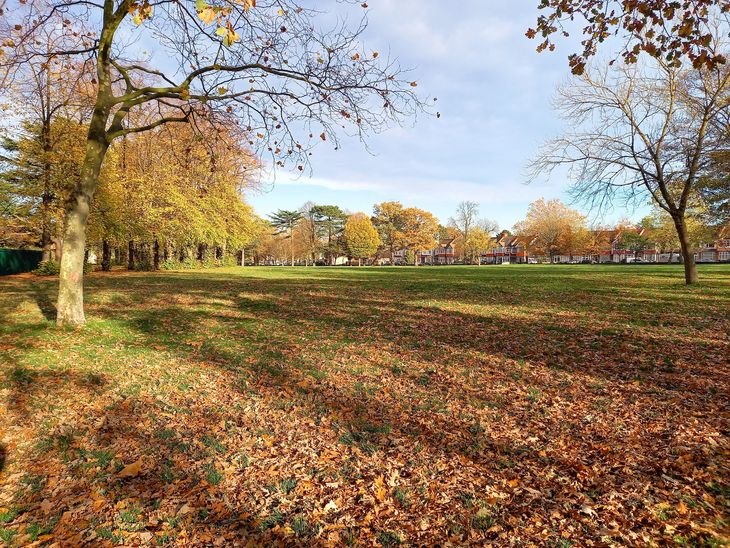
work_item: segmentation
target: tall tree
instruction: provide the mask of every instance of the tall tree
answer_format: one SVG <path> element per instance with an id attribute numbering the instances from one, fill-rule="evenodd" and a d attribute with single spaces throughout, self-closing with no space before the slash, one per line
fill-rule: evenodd
<path id="1" fill-rule="evenodd" d="M 5 138 L 0 147 L 0 177 L 8 194 L 8 205 L 0 215 L 4 224 L 15 227 L 15 234 L 23 233 L 29 245 L 40 245 L 43 250 L 43 260 L 51 259 L 50 251 L 52 243 L 56 241 L 56 259 L 60 258 L 64 205 L 79 174 L 80 161 L 83 156 L 83 144 L 86 127 L 74 120 L 59 116 L 55 117 L 46 125 L 34 116 L 22 122 L 12 138 Z"/>
<path id="2" fill-rule="evenodd" d="M 344 239 L 351 256 L 358 259 L 358 265 L 360 265 L 362 259 L 366 259 L 371 257 L 376 253 L 381 242 L 377 231 L 373 225 L 369 217 L 363 213 L 356 213 L 348 218 L 344 231 Z"/>
<path id="3" fill-rule="evenodd" d="M 301 237 L 306 253 L 305 261 L 308 263 L 311 259 L 312 264 L 315 265 L 317 252 L 320 247 L 320 236 L 315 211 L 317 206 L 312 202 L 306 202 L 299 210 L 302 214 L 302 219 L 299 225 L 301 233 Z"/>
<path id="4" fill-rule="evenodd" d="M 279 233 L 287 233 L 289 241 L 290 251 L 291 266 L 294 266 L 295 259 L 294 254 L 294 233 L 295 229 L 299 224 L 303 217 L 302 213 L 300 211 L 278 210 L 275 214 L 270 215 L 271 225 L 279 231 Z"/>
<path id="5" fill-rule="evenodd" d="M 325 241 L 324 248 L 327 264 L 332 265 L 335 258 L 340 252 L 341 248 L 339 244 L 339 239 L 343 232 L 347 218 L 347 214 L 338 206 L 332 205 L 317 205 L 312 208 L 312 214 L 316 225 L 320 235 Z"/>
<path id="6" fill-rule="evenodd" d="M 404 233 L 405 229 L 404 208 L 402 204 L 398 202 L 383 202 L 374 206 L 374 214 L 372 218 L 372 222 L 379 234 L 382 244 L 388 252 L 391 266 L 395 264 L 395 251 L 406 245 Z"/>
<path id="7" fill-rule="evenodd" d="M 4 79 L 14 79 L 31 65 L 47 62 L 52 56 L 94 61 L 95 90 L 80 181 L 74 189 L 67 209 L 58 301 L 58 323 L 83 324 L 83 267 L 89 207 L 99 184 L 99 174 L 110 144 L 120 138 L 171 123 L 204 120 L 214 123 L 234 117 L 246 128 L 248 141 L 271 153 L 274 164 L 303 171 L 313 143 L 321 139 L 337 144 L 336 128 L 345 125 L 361 136 L 384 128 L 388 120 L 407 116 L 420 105 L 414 94 L 416 83 L 405 79 L 395 62 L 362 47 L 360 36 L 367 22 L 350 29 L 345 23 L 330 31 L 318 31 L 317 11 L 297 4 L 296 0 L 144 0 L 105 0 L 98 2 L 70 0 L 25 0 L 4 13 L 0 28 L 4 55 L 0 57 L 0 72 Z M 77 21 L 89 29 L 80 48 L 52 47 L 52 52 L 39 36 L 51 25 L 72 33 L 65 21 Z M 156 43 L 165 54 L 145 59 L 148 43 Z M 295 135 L 298 125 L 306 126 L 310 138 L 302 140 Z M 135 37 L 121 46 L 121 37 Z"/>
<path id="8" fill-rule="evenodd" d="M 476 226 L 469 232 L 469 236 L 464 243 L 465 256 L 468 257 L 472 265 L 475 261 L 477 265 L 481 265 L 481 254 L 485 252 L 491 247 L 494 242 L 494 239 L 487 230 L 480 226 Z"/>
<path id="9" fill-rule="evenodd" d="M 578 212 L 564 205 L 561 201 L 556 199 L 548 201 L 540 199 L 530 204 L 525 220 L 515 224 L 515 231 L 518 235 L 535 237 L 535 249 L 539 252 L 550 257 L 552 263 L 554 257 L 563 252 L 570 252 L 570 240 L 572 235 L 584 229 L 585 218 Z"/>
<path id="10" fill-rule="evenodd" d="M 458 230 L 465 243 L 469 240 L 470 231 L 476 223 L 479 215 L 479 203 L 472 201 L 463 201 L 458 204 L 455 215 L 449 219 L 449 224 Z M 465 261 L 465 250 L 469 247 L 465 244 L 462 248 L 461 260 Z"/>
<path id="11" fill-rule="evenodd" d="M 641 203 L 648 197 L 672 217 L 681 246 L 687 284 L 695 283 L 698 277 L 687 232 L 686 211 L 698 193 L 698 180 L 706 170 L 712 154 L 727 147 L 720 123 L 730 110 L 730 67 L 682 70 L 658 61 L 650 65 L 625 66 L 589 71 L 559 89 L 557 104 L 559 112 L 571 127 L 571 132 L 546 144 L 532 166 L 535 174 L 551 171 L 558 166 L 570 166 L 575 196 L 599 208 L 617 198 Z"/>
<path id="12" fill-rule="evenodd" d="M 538 8 L 544 12 L 538 17 L 536 27 L 526 31 L 529 39 L 539 38 L 538 51 L 553 50 L 555 45 L 551 38 L 555 35 L 570 36 L 568 26 L 581 23 L 583 52 L 571 54 L 568 60 L 574 74 L 582 74 L 589 59 L 597 54 L 599 46 L 611 36 L 618 36 L 622 45 L 621 54 L 625 62 L 634 63 L 641 51 L 676 66 L 685 59 L 696 68 L 704 67 L 711 68 L 726 62 L 726 56 L 710 46 L 713 34 L 713 22 L 717 16 L 727 24 L 730 4 L 727 0 L 540 0 Z"/>
<path id="13" fill-rule="evenodd" d="M 82 48 L 87 35 L 78 23 L 65 20 L 62 26 L 57 19 L 58 25 L 47 25 L 38 30 L 33 46 L 21 41 L 16 47 L 15 56 L 22 59 L 31 54 L 35 48 L 41 48 L 49 54 L 42 63 L 27 62 L 23 70 L 13 73 L 5 88 L 1 87 L 3 98 L 13 105 L 14 114 L 22 118 L 24 126 L 18 137 L 27 138 L 29 131 L 37 144 L 35 175 L 39 204 L 35 216 L 37 220 L 44 260 L 50 260 L 52 243 L 56 240 L 56 256 L 60 257 L 61 235 L 55 231 L 62 223 L 57 223 L 56 212 L 64 206 L 64 198 L 57 188 L 60 177 L 55 171 L 59 165 L 67 166 L 69 161 L 55 162 L 59 157 L 64 161 L 63 149 L 68 147 L 69 139 L 64 131 L 58 131 L 58 126 L 64 124 L 68 126 L 83 124 L 90 112 L 93 102 L 90 96 L 92 75 L 90 62 L 85 59 L 79 60 L 50 53 L 58 50 Z M 0 39 L 5 35 L 0 24 Z M 5 46 L 10 42 L 0 40 Z"/>
<path id="14" fill-rule="evenodd" d="M 439 222 L 430 212 L 414 207 L 403 209 L 401 217 L 403 230 L 402 238 L 408 249 L 416 253 L 419 251 L 433 250 L 437 244 L 437 238 L 439 230 Z"/>

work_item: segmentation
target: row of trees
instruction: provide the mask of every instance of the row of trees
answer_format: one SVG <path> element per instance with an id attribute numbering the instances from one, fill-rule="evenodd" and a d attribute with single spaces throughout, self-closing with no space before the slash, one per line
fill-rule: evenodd
<path id="1" fill-rule="evenodd" d="M 262 225 L 241 195 L 254 182 L 258 165 L 254 156 L 239 144 L 234 127 L 204 139 L 188 126 L 169 126 L 126 138 L 111 146 L 99 178 L 99 186 L 93 198 L 93 209 L 88 221 L 86 249 L 101 254 L 101 266 L 108 271 L 114 261 L 124 261 L 133 269 L 157 269 L 163 261 L 223 259 L 229 251 L 236 251 L 251 243 Z M 2 245 L 41 244 L 45 260 L 62 260 L 65 207 L 80 176 L 87 125 L 69 118 L 55 118 L 48 129 L 54 146 L 46 148 L 42 127 L 28 119 L 14 138 L 4 138 L 0 179 L 4 198 Z"/>
<path id="2" fill-rule="evenodd" d="M 297 211 L 280 210 L 270 216 L 270 222 L 275 232 L 259 241 L 253 253 L 258 257 L 281 258 L 281 241 L 287 241 L 288 261 L 293 265 L 297 260 L 315 263 L 321 255 L 326 263 L 332 265 L 339 256 L 348 256 L 362 262 L 378 255 L 389 258 L 393 263 L 396 250 L 404 249 L 416 250 L 433 248 L 444 229 L 440 227 L 435 216 L 429 212 L 415 207 L 404 207 L 400 202 L 386 202 L 375 205 L 372 217 L 362 213 L 349 214 L 337 206 L 307 203 Z"/>
<path id="3" fill-rule="evenodd" d="M 346 257 L 360 263 L 382 259 L 394 265 L 396 251 L 405 251 L 409 264 L 416 264 L 420 251 L 433 250 L 443 239 L 454 248 L 455 259 L 465 264 L 480 264 L 482 255 L 498 246 L 497 239 L 502 234 L 496 222 L 480 217 L 479 204 L 470 200 L 459 203 L 455 213 L 444 226 L 429 212 L 416 208 L 404 207 L 400 202 L 385 202 L 375 205 L 371 216 L 361 213 L 351 214 L 337 206 L 307 203 L 298 210 L 281 210 L 270 216 L 270 222 L 262 224 L 254 243 L 248 249 L 249 259 L 258 264 L 269 262 L 295 264 L 336 264 L 337 258 Z M 638 223 L 625 219 L 612 226 L 589 223 L 587 216 L 557 199 L 549 200 L 539 199 L 530 205 L 525 218 L 506 233 L 523 236 L 522 245 L 529 243 L 528 252 L 552 259 L 556 256 L 597 256 L 611 247 L 611 239 L 621 233 L 621 249 L 640 251 L 657 247 L 660 251 L 670 253 L 679 252 L 681 244 L 671 215 L 657 207 Z M 701 245 L 713 241 L 724 220 L 706 207 L 695 206 L 686 218 L 688 241 L 693 252 Z"/>
<path id="4" fill-rule="evenodd" d="M 530 244 L 529 251 L 537 255 L 548 257 L 552 260 L 556 255 L 571 256 L 595 256 L 611 248 L 611 238 L 619 233 L 621 240 L 617 243 L 620 248 L 632 251 L 641 251 L 657 247 L 660 252 L 673 253 L 681 249 L 681 244 L 671 215 L 657 207 L 637 224 L 628 220 L 623 220 L 613 226 L 589 225 L 586 216 L 564 204 L 559 200 L 548 200 L 540 199 L 530 205 L 525 219 L 517 223 L 514 228 L 515 233 L 524 237 Z M 693 253 L 701 244 L 712 242 L 717 233 L 717 218 L 694 209 L 690 215 L 686 217 L 687 237 L 690 249 Z"/>

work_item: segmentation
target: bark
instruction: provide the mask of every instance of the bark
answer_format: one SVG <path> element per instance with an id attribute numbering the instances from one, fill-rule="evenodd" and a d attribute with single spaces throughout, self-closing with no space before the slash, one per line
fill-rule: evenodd
<path id="1" fill-rule="evenodd" d="M 53 242 L 50 225 L 50 216 L 49 212 L 50 204 L 50 197 L 44 193 L 42 200 L 42 227 L 41 242 L 43 254 L 42 257 L 42 261 L 48 261 L 51 259 Z"/>
<path id="2" fill-rule="evenodd" d="M 55 238 L 53 239 L 54 247 L 55 261 L 60 264 L 62 257 L 63 244 L 63 240 L 59 238 Z"/>
<path id="3" fill-rule="evenodd" d="M 109 242 L 106 240 L 102 240 L 102 261 L 101 265 L 103 271 L 111 271 L 111 248 Z"/>
<path id="4" fill-rule="evenodd" d="M 127 270 L 135 270 L 135 245 L 133 240 L 129 240 L 128 244 L 127 261 Z"/>
<path id="5" fill-rule="evenodd" d="M 86 228 L 90 202 L 98 185 L 98 177 L 108 146 L 103 135 L 105 118 L 95 111 L 89 131 L 84 162 L 82 166 L 80 179 L 70 198 L 66 213 L 66 220 L 61 263 L 57 309 L 57 324 L 63 324 L 80 325 L 85 323 L 83 300 L 83 271 L 86 242 Z"/>
<path id="6" fill-rule="evenodd" d="M 160 248 L 159 243 L 157 239 L 155 239 L 153 243 L 153 267 L 155 271 L 159 270 L 160 260 Z"/>
<path id="7" fill-rule="evenodd" d="M 674 222 L 680 243 L 682 258 L 685 274 L 685 281 L 687 285 L 698 283 L 698 276 L 694 256 L 690 245 L 685 221 L 683 212 L 672 217 Z"/>

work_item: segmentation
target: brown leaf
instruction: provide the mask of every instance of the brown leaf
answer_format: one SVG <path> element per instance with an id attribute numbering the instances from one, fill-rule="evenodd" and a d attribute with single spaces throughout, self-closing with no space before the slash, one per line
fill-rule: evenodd
<path id="1" fill-rule="evenodd" d="M 140 457 L 138 460 L 132 463 L 125 466 L 117 475 L 121 478 L 126 478 L 135 477 L 140 475 L 143 463 L 143 459 Z"/>

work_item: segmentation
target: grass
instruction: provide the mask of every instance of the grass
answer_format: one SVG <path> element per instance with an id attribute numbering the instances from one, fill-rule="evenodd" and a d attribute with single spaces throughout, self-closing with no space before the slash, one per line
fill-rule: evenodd
<path id="1" fill-rule="evenodd" d="M 88 325 L 81 330 L 56 328 L 52 323 L 55 280 L 24 277 L 0 278 L 0 424 L 9 425 L 0 434 L 0 539 L 19 546 L 47 534 L 60 544 L 110 543 L 176 545 L 295 543 L 313 537 L 336 544 L 380 545 L 445 543 L 504 544 L 513 538 L 544 545 L 633 544 L 723 545 L 730 511 L 729 420 L 730 266 L 700 266 L 701 284 L 684 287 L 679 266 L 573 266 L 513 265 L 508 267 L 380 268 L 240 268 L 184 272 L 91 274 L 85 282 Z M 137 461 L 140 469 L 126 477 L 119 472 Z"/>

